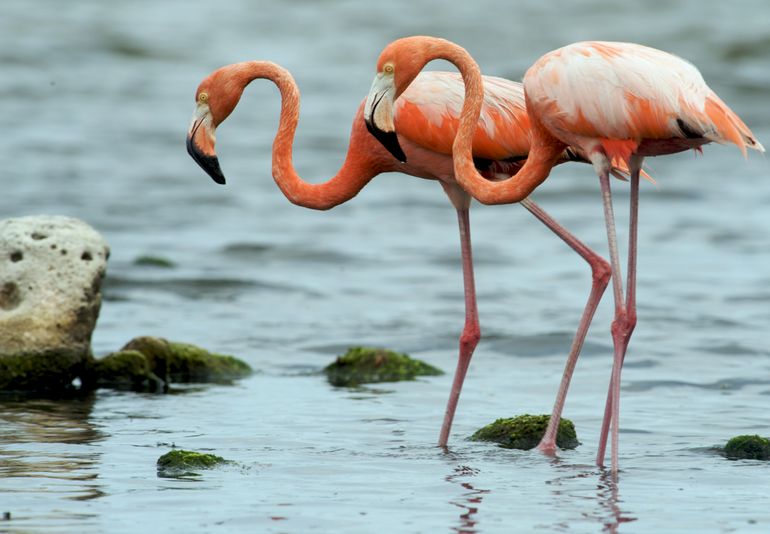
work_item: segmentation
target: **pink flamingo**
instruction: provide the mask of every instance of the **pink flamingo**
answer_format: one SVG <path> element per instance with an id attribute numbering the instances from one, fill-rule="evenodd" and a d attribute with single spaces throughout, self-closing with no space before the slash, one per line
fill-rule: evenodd
<path id="1" fill-rule="evenodd" d="M 277 85 L 282 97 L 280 122 L 273 146 L 273 176 L 280 190 L 294 204 L 320 210 L 329 209 L 352 198 L 378 173 L 397 172 L 438 181 L 457 211 L 460 234 L 465 302 L 465 322 L 460 341 L 458 363 L 439 438 L 439 446 L 446 446 L 463 382 L 471 357 L 480 337 L 473 272 L 469 216 L 470 196 L 455 183 L 451 152 L 463 99 L 463 85 L 458 74 L 441 72 L 414 73 L 413 82 L 397 103 L 375 83 L 368 99 L 360 105 L 353 122 L 346 159 L 337 174 L 326 182 L 315 184 L 305 182 L 297 175 L 292 162 L 292 146 L 299 116 L 299 91 L 290 73 L 273 62 L 251 61 L 221 67 L 203 80 L 196 91 L 196 107 L 187 138 L 188 153 L 218 183 L 226 183 L 215 152 L 215 130 L 232 112 L 246 86 L 257 78 L 269 79 Z M 482 119 L 473 131 L 475 163 L 487 179 L 514 174 L 526 158 L 530 147 L 530 122 L 526 112 L 521 84 L 498 78 L 484 77 L 486 92 L 482 98 Z M 571 349 L 570 359 L 577 358 L 595 309 L 609 281 L 610 265 L 568 232 L 532 201 L 524 200 L 521 204 L 582 256 L 592 268 L 593 282 L 590 295 Z M 581 158 L 573 151 L 564 149 L 557 162 Z M 555 431 L 549 441 L 551 450 L 555 448 Z"/>
<path id="2" fill-rule="evenodd" d="M 391 43 L 383 52 L 378 63 L 378 77 L 394 76 L 395 96 L 407 87 L 416 74 L 430 60 L 440 58 L 452 61 L 464 76 L 466 96 L 453 149 L 456 180 L 461 187 L 483 203 L 490 204 L 521 202 L 545 180 L 567 146 L 575 147 L 590 160 L 599 176 L 610 253 L 616 314 L 611 327 L 614 347 L 613 366 L 596 462 L 603 466 L 608 432 L 612 431 L 612 472 L 617 474 L 620 380 L 620 374 L 627 347 L 636 322 L 636 271 L 639 177 L 644 157 L 669 154 L 700 147 L 710 142 L 733 143 L 745 154 L 747 148 L 764 151 L 749 129 L 706 84 L 698 70 L 691 64 L 671 54 L 636 44 L 601 42 L 576 43 L 544 55 L 527 72 L 524 79 L 525 97 L 531 124 L 532 138 L 529 157 L 513 178 L 489 182 L 473 167 L 472 148 L 475 144 L 471 132 L 482 114 L 483 82 L 475 62 L 461 47 L 435 38 L 413 37 Z M 629 168 L 631 183 L 627 293 L 624 299 L 609 181 L 612 168 L 619 165 Z M 558 410 L 554 410 L 547 434 L 554 431 Z"/>

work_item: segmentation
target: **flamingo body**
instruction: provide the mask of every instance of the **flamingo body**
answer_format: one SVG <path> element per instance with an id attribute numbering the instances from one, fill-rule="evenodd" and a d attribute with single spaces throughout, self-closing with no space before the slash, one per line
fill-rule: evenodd
<path id="1" fill-rule="evenodd" d="M 221 67 L 203 80 L 196 91 L 196 106 L 187 138 L 188 153 L 218 183 L 226 183 L 215 152 L 215 130 L 235 108 L 246 86 L 258 78 L 270 79 L 281 91 L 281 117 L 273 145 L 272 169 L 275 182 L 290 202 L 308 208 L 326 210 L 351 199 L 375 176 L 384 172 L 399 172 L 418 177 L 438 180 L 457 211 L 460 234 L 465 302 L 465 324 L 460 340 L 458 365 L 439 440 L 439 445 L 446 445 L 458 397 L 471 356 L 480 338 L 471 253 L 469 213 L 470 196 L 456 184 L 451 145 L 458 130 L 463 102 L 463 83 L 458 75 L 444 72 L 414 73 L 409 87 L 396 104 L 392 88 L 368 97 L 359 107 L 353 121 L 347 153 L 343 165 L 333 177 L 322 183 L 308 183 L 298 175 L 293 165 L 293 141 L 299 118 L 299 91 L 290 72 L 274 63 L 263 61 L 250 61 Z M 470 135 L 473 145 L 474 168 L 486 180 L 516 173 L 530 150 L 529 118 L 526 111 L 522 84 L 498 78 L 483 78 L 488 90 L 482 97 L 481 116 Z M 609 279 L 609 265 L 575 238 L 530 200 L 522 204 L 590 263 L 594 274 L 593 291 L 572 350 L 576 359 L 596 305 Z M 573 152 L 561 151 L 554 159 L 559 162 L 577 158 Z M 379 137 L 380 131 L 374 123 L 374 117 L 385 122 L 390 131 Z M 555 448 L 555 432 L 550 440 L 551 448 Z"/>
<path id="2" fill-rule="evenodd" d="M 638 44 L 603 42 L 580 42 L 546 53 L 525 73 L 524 82 L 529 109 L 554 136 L 589 153 L 596 150 L 603 151 L 610 161 L 620 160 L 629 164 L 631 155 L 650 156 L 672 153 L 698 147 L 709 142 L 734 143 L 745 154 L 747 148 L 763 150 L 746 125 L 708 86 L 695 66 L 674 55 Z"/>
<path id="3" fill-rule="evenodd" d="M 597 464 L 603 465 L 608 434 L 612 433 L 612 473 L 618 472 L 618 438 L 621 371 L 631 336 L 636 325 L 636 278 L 639 181 L 644 157 L 697 149 L 710 142 L 735 144 L 745 156 L 748 148 L 765 152 L 743 121 L 709 88 L 696 68 L 684 60 L 666 52 L 631 43 L 581 42 L 544 54 L 527 72 L 524 78 L 525 97 L 532 128 L 531 146 L 527 161 L 508 179 L 489 182 L 473 168 L 471 134 L 481 109 L 481 82 L 477 67 L 465 67 L 466 94 L 457 135 L 453 144 L 455 175 L 462 188 L 484 203 L 495 204 L 521 202 L 546 179 L 565 146 L 576 147 L 591 161 L 599 177 L 611 263 L 615 313 L 611 328 L 614 350 L 612 371 L 597 455 Z M 619 258 L 609 177 L 613 165 L 624 164 L 630 173 L 628 271 L 624 290 Z M 549 425 L 550 432 L 555 420 L 553 416 Z"/>

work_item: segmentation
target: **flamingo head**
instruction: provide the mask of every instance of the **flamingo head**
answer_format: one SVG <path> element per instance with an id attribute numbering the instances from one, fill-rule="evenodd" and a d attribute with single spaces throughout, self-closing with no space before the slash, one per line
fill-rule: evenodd
<path id="1" fill-rule="evenodd" d="M 237 76 L 239 69 L 237 64 L 223 67 L 215 71 L 202 81 L 195 93 L 196 104 L 191 123 L 187 136 L 187 150 L 190 155 L 198 164 L 216 183 L 225 184 L 225 178 L 221 170 L 215 149 L 216 135 L 216 129 L 230 114 L 236 106 L 246 84 Z"/>
<path id="2" fill-rule="evenodd" d="M 432 45 L 435 38 L 416 36 L 396 40 L 388 45 L 382 52 L 377 63 L 377 72 L 365 104 L 364 117 L 368 131 L 376 137 L 391 154 L 401 162 L 406 162 L 406 157 L 398 141 L 394 120 L 394 107 L 395 101 L 413 81 L 427 62 L 432 58 Z"/>

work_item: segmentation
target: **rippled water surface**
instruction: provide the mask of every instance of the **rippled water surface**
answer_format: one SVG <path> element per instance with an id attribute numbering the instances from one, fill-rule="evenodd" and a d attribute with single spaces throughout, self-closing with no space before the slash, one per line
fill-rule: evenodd
<path id="1" fill-rule="evenodd" d="M 298 172 L 316 183 L 332 175 L 342 162 L 351 118 L 371 83 L 376 57 L 386 43 L 405 34 L 437 34 L 465 45 L 486 73 L 517 79 L 541 53 L 579 39 L 629 40 L 663 48 L 693 60 L 713 88 L 742 116 L 766 146 L 770 143 L 770 7 L 764 2 L 651 1 L 618 5 L 603 0 L 571 2 L 293 2 L 229 0 L 202 2 L 4 1 L 0 26 L 0 90 L 2 118 L 0 218 L 51 212 L 81 217 L 103 233 L 112 247 L 104 304 L 93 342 L 98 356 L 114 350 L 135 335 L 159 335 L 238 355 L 258 371 L 236 385 L 179 389 L 168 396 L 99 391 L 86 399 L 4 401 L 0 406 L 0 512 L 11 512 L 0 532 L 136 532 L 138 525 L 154 532 L 767 532 L 770 528 L 770 488 L 766 463 L 726 460 L 714 450 L 732 436 L 748 433 L 768 434 L 770 391 L 770 170 L 767 159 L 754 154 L 746 161 L 734 147 L 706 146 L 702 157 L 688 153 L 648 161 L 658 185 L 642 184 L 637 324 L 623 377 L 619 483 L 593 464 L 611 359 L 611 294 L 601 305 L 577 370 L 565 414 L 575 422 L 583 445 L 554 459 L 464 440 L 472 431 L 498 417 L 550 411 L 568 346 L 589 288 L 591 275 L 581 260 L 518 206 L 475 206 L 472 213 L 482 338 L 471 366 L 447 454 L 435 447 L 464 314 L 455 213 L 436 184 L 400 175 L 380 175 L 353 201 L 325 213 L 291 206 L 270 178 L 270 150 L 280 99 L 270 83 L 254 83 L 218 134 L 218 150 L 229 185 L 216 187 L 188 157 L 183 146 L 198 81 L 217 66 L 247 59 L 273 59 L 293 72 L 303 92 L 303 112 L 295 149 Z M 355 390 L 331 388 L 316 372 L 348 346 L 376 344 L 407 352 L 447 371 L 445 376 Z M 588 165 L 558 168 L 533 198 L 604 256 L 606 243 L 597 181 Z M 219 454 L 237 463 L 187 480 L 158 478 L 154 461 L 173 446 Z M 166 256 L 178 267 L 166 270 L 133 264 L 143 254 Z M 625 239 L 626 186 L 615 184 L 621 243 Z"/>

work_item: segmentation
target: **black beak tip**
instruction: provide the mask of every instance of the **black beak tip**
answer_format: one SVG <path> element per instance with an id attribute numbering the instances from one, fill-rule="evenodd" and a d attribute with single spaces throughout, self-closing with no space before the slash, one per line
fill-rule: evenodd
<path id="1" fill-rule="evenodd" d="M 368 131 L 401 163 L 406 163 L 407 159 L 405 154 L 399 144 L 397 134 L 394 132 L 387 132 L 380 129 L 370 120 L 364 120 Z"/>
<path id="2" fill-rule="evenodd" d="M 208 156 L 204 154 L 198 149 L 193 141 L 191 136 L 188 136 L 186 143 L 188 153 L 195 161 L 213 180 L 215 182 L 222 185 L 226 184 L 226 180 L 223 174 L 217 156 Z"/>

